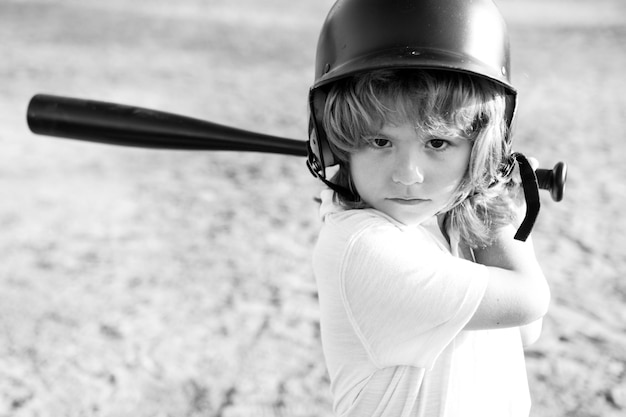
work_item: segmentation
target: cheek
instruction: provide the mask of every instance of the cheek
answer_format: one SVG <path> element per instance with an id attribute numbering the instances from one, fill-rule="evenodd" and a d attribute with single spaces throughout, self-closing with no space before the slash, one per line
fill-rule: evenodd
<path id="1" fill-rule="evenodd" d="M 365 199 L 375 192 L 375 190 L 379 188 L 384 176 L 383 170 L 379 163 L 375 161 L 366 154 L 356 154 L 351 157 L 350 162 L 350 170 L 352 181 L 361 197 Z"/>
<path id="2" fill-rule="evenodd" d="M 357 157 L 351 159 L 350 164 L 350 173 L 352 180 L 353 184 L 357 187 L 357 191 L 362 192 L 363 185 L 370 183 L 370 178 L 369 178 L 371 174 L 367 168 L 367 164 L 363 160 L 362 158 Z"/>
<path id="3" fill-rule="evenodd" d="M 458 183 L 462 181 L 466 174 L 468 169 L 468 160 L 463 160 L 463 161 L 452 168 L 450 172 L 451 174 L 451 179 Z"/>
<path id="4" fill-rule="evenodd" d="M 441 170 L 447 174 L 440 177 L 442 181 L 441 186 L 450 189 L 455 189 L 462 181 L 466 177 L 470 159 L 469 150 L 466 151 L 449 160 L 444 165 L 445 169 Z"/>

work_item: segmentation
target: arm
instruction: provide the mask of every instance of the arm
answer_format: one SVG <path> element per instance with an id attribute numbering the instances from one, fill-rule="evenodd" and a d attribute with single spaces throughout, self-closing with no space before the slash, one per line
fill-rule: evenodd
<path id="1" fill-rule="evenodd" d="M 467 330 L 489 329 L 522 326 L 536 321 L 545 315 L 549 304 L 550 292 L 547 283 L 536 258 L 531 239 L 521 242 L 513 239 L 515 232 L 514 225 L 509 225 L 498 230 L 493 244 L 483 249 L 475 250 L 476 261 L 488 267 L 489 275 L 489 282 L 483 298 L 473 317 L 466 326 Z"/>

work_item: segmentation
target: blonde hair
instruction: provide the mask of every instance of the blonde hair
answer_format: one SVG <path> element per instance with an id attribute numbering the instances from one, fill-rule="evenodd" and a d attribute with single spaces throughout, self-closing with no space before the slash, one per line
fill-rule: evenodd
<path id="1" fill-rule="evenodd" d="M 378 133 L 385 123 L 398 123 L 409 122 L 435 136 L 439 134 L 460 136 L 472 142 L 472 149 L 468 169 L 448 206 L 444 210 L 449 228 L 458 232 L 461 238 L 473 247 L 489 245 L 492 229 L 509 223 L 512 218 L 505 188 L 511 185 L 511 175 L 506 163 L 510 157 L 510 143 L 506 140 L 507 128 L 505 120 L 505 90 L 500 86 L 487 80 L 467 74 L 445 71 L 379 70 L 336 82 L 329 91 L 324 111 L 323 123 L 331 149 L 339 161 L 339 169 L 332 179 L 336 184 L 350 189 L 358 196 L 350 175 L 350 154 L 360 149 L 367 144 L 366 139 Z M 335 193 L 336 201 L 348 208 L 363 208 L 367 205 L 362 201 L 351 201 Z"/>

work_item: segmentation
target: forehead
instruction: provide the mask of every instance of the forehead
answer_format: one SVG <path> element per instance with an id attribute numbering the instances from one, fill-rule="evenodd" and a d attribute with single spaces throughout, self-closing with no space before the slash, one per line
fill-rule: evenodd
<path id="1" fill-rule="evenodd" d="M 403 121 L 395 122 L 387 122 L 383 124 L 378 131 L 371 133 L 374 135 L 381 135 L 387 138 L 402 141 L 410 141 L 417 140 L 422 141 L 434 138 L 455 139 L 469 139 L 463 130 L 455 127 L 446 125 L 432 126 L 425 124 L 416 123 L 411 121 Z"/>
<path id="2" fill-rule="evenodd" d="M 377 134 L 383 135 L 383 136 L 397 140 L 412 140 L 420 138 L 426 133 L 424 130 L 419 128 L 416 124 L 406 121 L 401 123 L 393 122 L 384 123 Z"/>
<path id="3" fill-rule="evenodd" d="M 391 104 L 386 106 L 384 111 L 371 115 L 370 123 L 363 127 L 366 134 L 379 134 L 381 133 L 389 135 L 394 134 L 405 135 L 411 133 L 423 136 L 465 137 L 476 116 L 474 112 L 468 111 L 462 112 L 466 114 L 458 114 L 431 109 L 427 111 L 423 108 L 416 106 L 403 106 L 395 107 Z"/>

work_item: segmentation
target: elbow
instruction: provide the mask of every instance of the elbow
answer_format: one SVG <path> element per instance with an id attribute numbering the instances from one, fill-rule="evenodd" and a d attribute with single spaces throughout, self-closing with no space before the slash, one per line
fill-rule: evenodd
<path id="1" fill-rule="evenodd" d="M 515 275 L 513 279 L 492 279 L 480 304 L 465 328 L 467 330 L 493 329 L 524 326 L 541 319 L 547 314 L 550 303 L 550 291 L 547 283 L 542 274 L 540 275 L 535 274 L 530 276 L 526 275 L 524 280 Z"/>
<path id="2" fill-rule="evenodd" d="M 519 327 L 524 326 L 542 319 L 547 314 L 550 303 L 550 291 L 547 284 L 544 280 L 543 282 L 538 282 L 531 286 L 525 288 L 525 291 L 519 292 L 517 302 L 511 304 L 511 307 L 498 324 L 504 327 Z"/>
<path id="3" fill-rule="evenodd" d="M 548 285 L 546 281 L 542 280 L 533 291 L 528 294 L 527 297 L 526 307 L 524 313 L 524 317 L 519 321 L 523 325 L 532 323 L 543 318 L 547 314 L 550 305 L 551 293 Z"/>

